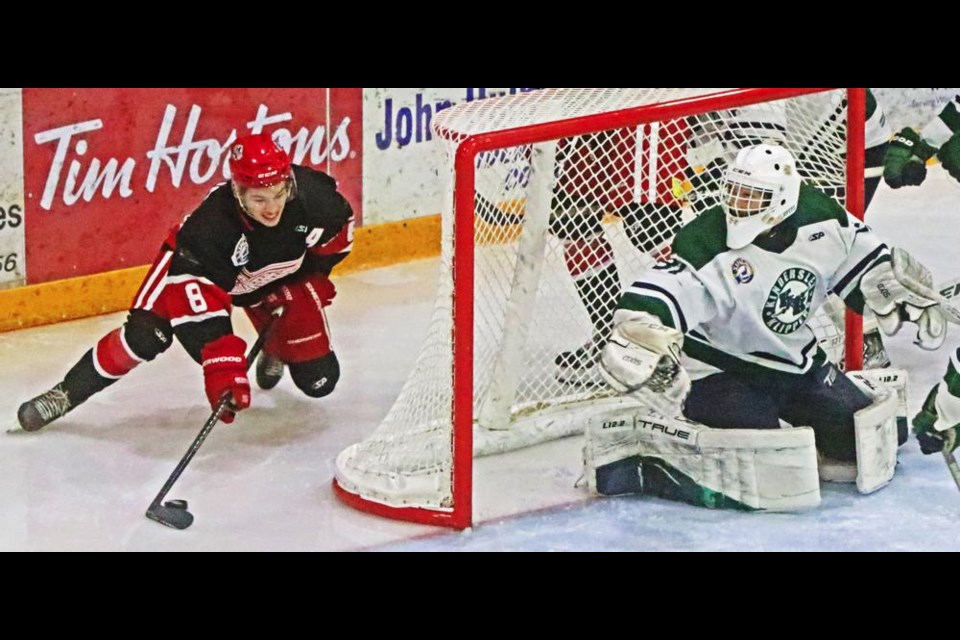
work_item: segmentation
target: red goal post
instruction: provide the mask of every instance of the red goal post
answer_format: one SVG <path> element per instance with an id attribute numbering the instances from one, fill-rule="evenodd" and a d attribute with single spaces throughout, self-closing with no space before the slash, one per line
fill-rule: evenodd
<path id="1" fill-rule="evenodd" d="M 584 325 L 575 297 L 552 310 L 554 297 L 571 298 L 572 287 L 561 283 L 545 294 L 548 268 L 537 264 L 569 249 L 570 240 L 555 241 L 559 183 L 564 177 L 558 158 L 577 141 L 621 131 L 667 132 L 666 124 L 709 114 L 720 123 L 741 106 L 824 99 L 845 107 L 846 132 L 831 133 L 830 150 L 844 165 L 841 176 L 837 163 L 823 162 L 830 179 L 841 188 L 848 211 L 863 218 L 865 89 L 766 88 L 713 90 L 553 89 L 457 105 L 436 115 L 433 131 L 447 142 L 451 160 L 448 201 L 453 206 L 443 212 L 444 238 L 440 289 L 430 335 L 414 371 L 384 423 L 369 437 L 338 455 L 334 490 L 345 503 L 362 510 L 396 519 L 465 529 L 473 522 L 473 457 L 576 433 L 576 425 L 591 408 L 617 400 L 596 390 L 579 395 L 551 379 L 549 350 L 563 339 L 530 350 L 529 343 L 550 333 L 537 324 L 539 316 Z M 642 157 L 640 145 L 626 157 L 619 142 L 604 144 L 620 155 L 577 166 L 576 183 L 596 190 L 617 184 L 603 193 L 610 203 L 617 188 L 635 198 L 653 198 L 656 168 L 683 152 L 681 143 L 672 143 L 680 152 Z M 862 338 L 859 316 L 847 313 L 844 354 L 848 370 L 861 368 Z M 477 173 L 494 172 L 493 183 L 516 182 L 487 198 Z M 488 236 L 489 219 L 479 211 L 493 200 L 498 237 Z M 553 432 L 532 414 L 547 412 L 551 428 L 562 416 L 573 425 Z M 612 235 L 611 206 L 597 206 L 605 235 Z M 814 136 L 815 118 L 802 118 L 804 135 Z M 512 425 L 532 420 L 533 437 Z M 611 177 L 608 163 L 624 165 L 624 170 Z M 634 170 L 647 161 L 646 183 Z M 496 172 L 499 165 L 513 166 L 506 178 Z M 474 441 L 493 433 L 493 445 Z M 487 325 L 498 327 L 489 341 L 485 333 Z"/>

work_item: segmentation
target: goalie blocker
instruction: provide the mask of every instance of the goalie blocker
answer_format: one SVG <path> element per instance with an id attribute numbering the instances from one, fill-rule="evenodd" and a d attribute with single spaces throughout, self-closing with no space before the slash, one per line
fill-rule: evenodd
<path id="1" fill-rule="evenodd" d="M 592 417 L 588 422 L 583 453 L 586 479 L 590 490 L 600 495 L 645 494 L 711 508 L 728 508 L 744 510 L 792 511 L 814 507 L 820 504 L 819 480 L 855 482 L 860 493 L 872 493 L 892 480 L 896 464 L 897 436 L 896 420 L 898 395 L 857 371 L 849 376 L 871 398 L 871 405 L 855 413 L 856 463 L 838 463 L 818 457 L 812 428 L 804 427 L 777 429 L 715 429 L 681 418 L 664 418 L 642 406 L 632 410 L 615 409 Z"/>
<path id="2" fill-rule="evenodd" d="M 880 260 L 862 277 L 860 285 L 866 306 L 872 309 L 881 330 L 887 335 L 895 335 L 906 320 L 917 324 L 917 335 L 915 344 L 926 350 L 936 350 L 945 342 L 948 322 L 960 324 L 960 313 L 947 303 L 942 295 L 934 289 L 932 273 L 927 268 L 901 247 L 893 247 L 890 261 Z"/>

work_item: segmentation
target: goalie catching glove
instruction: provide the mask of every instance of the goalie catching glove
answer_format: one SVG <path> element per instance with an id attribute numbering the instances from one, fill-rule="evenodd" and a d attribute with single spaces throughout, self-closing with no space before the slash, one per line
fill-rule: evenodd
<path id="1" fill-rule="evenodd" d="M 680 364 L 680 354 L 684 336 L 680 331 L 666 326 L 653 315 L 642 312 L 634 312 L 631 317 L 616 324 L 607 343 L 600 352 L 599 371 L 604 379 L 614 390 L 633 397 L 659 414 L 668 417 L 677 416 L 690 389 L 690 378 Z"/>
<path id="2" fill-rule="evenodd" d="M 862 278 L 860 286 L 866 304 L 876 315 L 878 324 L 885 334 L 893 335 L 899 331 L 904 321 L 915 322 L 918 328 L 915 344 L 926 350 L 935 350 L 942 345 L 946 336 L 947 320 L 939 304 L 940 296 L 933 288 L 933 277 L 929 270 L 906 251 L 896 247 L 891 250 L 892 261 L 875 264 Z"/>

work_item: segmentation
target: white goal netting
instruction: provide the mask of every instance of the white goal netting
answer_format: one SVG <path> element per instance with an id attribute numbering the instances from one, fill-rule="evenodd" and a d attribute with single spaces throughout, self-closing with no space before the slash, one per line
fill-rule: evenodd
<path id="1" fill-rule="evenodd" d="M 843 201 L 846 178 L 846 90 L 837 90 L 729 108 L 719 108 L 725 89 L 545 89 L 529 93 L 463 104 L 438 113 L 433 125 L 448 151 L 448 207 L 443 211 L 441 271 L 437 300 L 424 347 L 396 403 L 374 434 L 339 454 L 335 481 L 343 490 L 364 500 L 393 508 L 453 509 L 453 407 L 469 413 L 474 427 L 473 454 L 478 455 L 507 450 L 582 431 L 586 415 L 599 405 L 619 401 L 601 382 L 595 367 L 597 344 L 609 330 L 611 314 L 622 289 L 666 252 L 678 227 L 716 203 L 724 163 L 744 144 L 770 140 L 791 148 L 806 179 Z M 466 166 L 474 202 L 472 239 L 458 241 L 454 211 L 457 148 L 479 134 L 490 134 L 494 147 L 477 153 Z M 835 361 L 843 357 L 842 313 L 834 319 L 822 311 L 815 320 L 822 343 Z M 672 105 L 698 104 L 696 114 L 651 119 L 635 108 L 665 103 Z M 453 281 L 457 262 L 472 276 L 471 323 L 454 312 L 458 297 L 471 295 L 469 283 Z M 471 338 L 470 366 L 454 365 L 454 345 Z M 454 375 L 470 377 L 470 398 L 456 397 Z"/>

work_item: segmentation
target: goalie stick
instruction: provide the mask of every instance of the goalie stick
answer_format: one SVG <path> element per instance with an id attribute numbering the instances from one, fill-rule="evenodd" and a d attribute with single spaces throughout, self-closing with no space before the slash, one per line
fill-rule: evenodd
<path id="1" fill-rule="evenodd" d="M 938 288 L 940 295 L 949 300 L 958 297 L 960 294 L 960 277 L 958 277 L 940 284 Z"/>
<path id="2" fill-rule="evenodd" d="M 941 283 L 937 290 L 940 304 L 944 311 L 946 318 L 953 323 L 958 323 L 956 318 L 960 316 L 960 311 L 951 301 L 957 298 L 960 293 L 960 277 L 955 279 Z M 946 445 L 941 451 L 944 460 L 959 491 L 960 489 L 960 467 L 952 451 L 948 451 Z"/>
<path id="3" fill-rule="evenodd" d="M 486 197 L 478 191 L 475 195 L 475 215 L 489 225 L 500 227 L 522 225 L 527 218 L 522 207 L 501 206 Z M 577 204 L 585 210 L 592 211 L 588 215 L 595 215 L 602 219 L 605 214 L 600 204 L 580 199 Z M 551 202 L 551 217 L 557 208 L 558 199 L 555 196 Z M 519 209 L 519 212 L 513 212 L 510 208 Z"/>
<path id="4" fill-rule="evenodd" d="M 489 224 L 496 226 L 509 226 L 522 224 L 524 220 L 524 215 L 507 212 L 485 197 L 478 191 L 475 195 L 475 209 L 476 215 Z"/>
<path id="5" fill-rule="evenodd" d="M 222 397 L 185 454 L 149 506 L 145 514 L 148 518 L 166 526 L 180 530 L 188 528 L 194 522 L 194 516 L 187 510 L 188 504 L 186 500 L 175 499 L 163 502 L 165 497 L 191 460 L 228 407 L 231 397 L 229 392 Z M 248 369 L 261 350 L 274 323 L 283 314 L 283 306 L 274 311 L 269 321 L 247 354 Z"/>
<path id="6" fill-rule="evenodd" d="M 953 479 L 959 490 L 960 490 L 960 465 L 958 465 L 957 461 L 952 452 L 947 451 L 945 447 L 941 452 Z"/>

